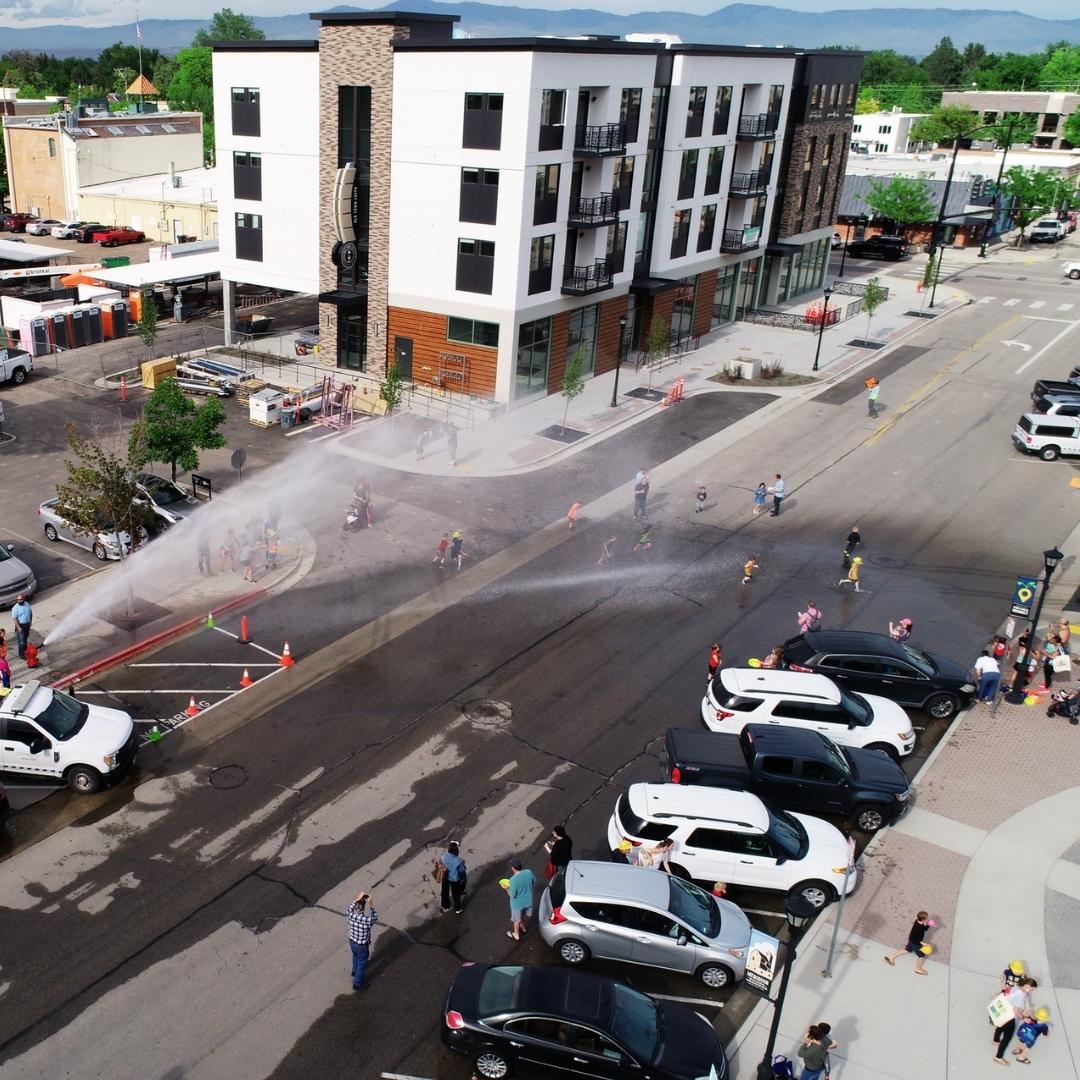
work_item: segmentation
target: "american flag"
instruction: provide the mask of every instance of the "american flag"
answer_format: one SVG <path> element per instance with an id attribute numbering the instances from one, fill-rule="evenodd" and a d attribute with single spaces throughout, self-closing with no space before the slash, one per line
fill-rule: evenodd
<path id="1" fill-rule="evenodd" d="M 137 40 L 141 41 L 142 38 L 141 28 L 138 16 L 136 19 L 136 34 Z"/>

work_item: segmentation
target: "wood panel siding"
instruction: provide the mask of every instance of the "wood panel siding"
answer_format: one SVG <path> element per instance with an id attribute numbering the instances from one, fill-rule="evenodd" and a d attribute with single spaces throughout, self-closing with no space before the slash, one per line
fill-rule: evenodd
<path id="1" fill-rule="evenodd" d="M 386 355 L 388 363 L 393 360 L 395 340 L 398 336 L 413 340 L 412 375 L 414 384 L 439 386 L 440 353 L 465 357 L 468 362 L 464 386 L 459 387 L 448 381 L 447 388 L 486 398 L 494 398 L 499 349 L 447 340 L 448 317 L 444 314 L 390 306 L 388 310 L 388 330 L 386 342 Z"/>
<path id="2" fill-rule="evenodd" d="M 570 312 L 560 312 L 552 317 L 551 341 L 549 358 L 547 390 L 549 394 L 561 392 L 565 370 L 569 328 Z"/>
<path id="3" fill-rule="evenodd" d="M 617 363 L 620 344 L 621 329 L 619 325 L 619 318 L 627 313 L 628 298 L 624 295 L 601 303 L 597 350 L 594 368 L 596 375 L 613 370 Z"/>
<path id="4" fill-rule="evenodd" d="M 700 337 L 708 333 L 710 329 L 714 299 L 719 272 L 715 269 L 698 274 L 696 293 L 696 299 L 692 332 L 694 337 Z"/>

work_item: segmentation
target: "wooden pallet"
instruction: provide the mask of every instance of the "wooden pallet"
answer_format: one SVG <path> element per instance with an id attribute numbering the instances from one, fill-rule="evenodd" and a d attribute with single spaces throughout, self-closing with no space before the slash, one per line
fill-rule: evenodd
<path id="1" fill-rule="evenodd" d="M 249 402 L 251 395 L 265 389 L 269 385 L 266 381 L 255 379 L 248 379 L 240 382 L 237 387 L 236 400 L 239 405 L 245 408 L 249 407 Z"/>

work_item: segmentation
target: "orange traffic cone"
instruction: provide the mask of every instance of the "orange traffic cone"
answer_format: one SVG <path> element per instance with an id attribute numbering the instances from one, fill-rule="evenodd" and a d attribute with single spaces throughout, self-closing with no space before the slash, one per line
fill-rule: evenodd
<path id="1" fill-rule="evenodd" d="M 253 681 L 249 675 L 248 669 L 245 668 L 239 685 L 244 688 L 252 685 Z"/>
<path id="2" fill-rule="evenodd" d="M 242 643 L 250 643 L 248 625 L 248 619 L 245 613 L 241 618 L 239 642 Z"/>
<path id="3" fill-rule="evenodd" d="M 287 667 L 292 666 L 294 663 L 288 642 L 285 641 L 283 653 L 280 659 L 280 666 Z"/>
<path id="4" fill-rule="evenodd" d="M 189 704 L 184 713 L 189 717 L 193 717 L 199 714 L 199 709 L 195 702 L 193 695 L 190 699 Z"/>

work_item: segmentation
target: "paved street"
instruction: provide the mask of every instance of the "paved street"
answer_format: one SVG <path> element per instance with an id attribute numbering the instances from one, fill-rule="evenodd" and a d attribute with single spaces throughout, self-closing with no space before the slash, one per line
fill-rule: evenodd
<path id="1" fill-rule="evenodd" d="M 1076 349 L 1070 283 L 1048 257 L 1016 276 L 994 265 L 966 264 L 948 284 L 978 301 L 926 324 L 822 391 L 702 393 L 593 442 L 549 468 L 507 477 L 452 476 L 378 435 L 272 441 L 251 474 L 269 476 L 289 515 L 311 535 L 316 557 L 284 591 L 272 590 L 249 610 L 263 653 L 205 628 L 80 686 L 146 720 L 170 717 L 188 689 L 222 701 L 142 751 L 132 777 L 92 800 L 57 791 L 16 815 L 11 829 L 43 837 L 5 860 L 0 886 L 5 928 L 0 989 L 0 1055 L 5 1077 L 222 1077 L 469 1076 L 467 1062 L 447 1059 L 437 1040 L 441 997 L 461 960 L 557 963 L 537 938 L 508 942 L 506 900 L 497 883 L 516 854 L 539 872 L 550 825 L 565 820 L 579 856 L 606 857 L 606 819 L 625 784 L 659 776 L 658 739 L 669 724 L 696 725 L 709 641 L 720 637 L 729 665 L 760 654 L 795 633 L 795 613 L 813 596 L 830 626 L 882 631 L 901 615 L 913 618 L 915 643 L 969 664 L 1006 615 L 1016 574 L 1037 571 L 1043 548 L 1065 543 L 1076 523 L 1075 463 L 1023 459 L 1008 441 L 1036 374 L 1063 376 Z M 977 833 L 990 834 L 1026 806 L 1065 790 L 1072 777 L 1061 732 L 1048 745 L 1020 730 L 1046 711 L 1026 709 L 992 724 L 972 712 L 943 743 L 944 726 L 915 713 L 919 739 L 911 776 L 940 742 L 911 816 L 872 847 L 872 871 L 848 910 L 844 928 L 876 949 L 895 940 L 912 905 L 932 903 L 947 927 L 928 981 L 880 968 L 907 983 L 941 983 L 952 963 L 993 973 L 1012 957 L 1002 940 L 987 953 L 972 928 L 977 898 L 961 886 Z M 717 994 L 688 979 L 597 963 L 596 970 L 631 976 L 639 988 L 693 1001 L 730 1041 L 756 1001 L 743 990 Z M 350 993 L 343 909 L 361 887 L 372 889 L 380 918 L 368 992 Z M 861 1009 L 896 1016 L 895 989 L 869 978 L 842 1005 L 845 1048 L 879 1044 Z M 439 914 L 429 860 L 455 837 L 471 870 L 463 916 Z M 915 1079 L 978 1076 L 994 1066 L 966 1072 L 968 1040 L 959 1034 L 913 1066 L 894 1062 L 888 1075 Z M 630 481 L 638 468 L 652 468 L 653 549 L 635 556 Z M 379 517 L 372 533 L 341 533 L 349 489 L 361 471 L 374 483 Z M 863 593 L 837 590 L 842 539 L 856 521 L 864 534 Z M 235 669 L 206 664 L 267 663 L 287 639 L 299 662 L 232 696 Z M 790 493 L 779 518 L 751 518 L 751 488 L 782 471 Z M 19 481 L 20 533 L 62 451 L 42 443 L 41 475 Z M 798 968 L 783 1048 L 819 1007 L 808 977 Z M 470 557 L 461 572 L 430 567 L 436 539 L 461 527 Z M 780 896 L 732 890 L 757 925 L 777 931 Z M 882 382 L 880 419 L 867 417 L 863 380 L 874 373 Z M 1076 926 L 1062 890 L 1047 935 Z M 985 1020 L 959 1004 L 950 1021 L 985 1036 Z M 581 528 L 570 534 L 563 519 L 571 500 L 584 502 Z M 740 585 L 742 563 L 753 553 L 761 566 L 751 586 Z M 708 481 L 708 511 L 692 513 L 694 487 Z M 598 566 L 602 543 L 616 534 L 621 555 Z M 76 638 L 62 644 L 64 660 L 83 660 Z M 218 621 L 222 631 L 237 632 L 238 611 Z"/>

